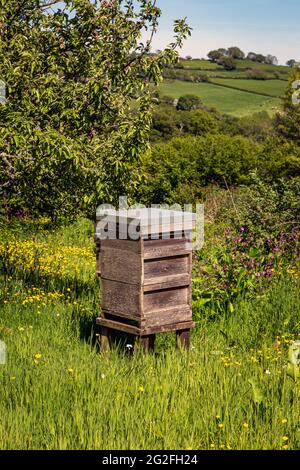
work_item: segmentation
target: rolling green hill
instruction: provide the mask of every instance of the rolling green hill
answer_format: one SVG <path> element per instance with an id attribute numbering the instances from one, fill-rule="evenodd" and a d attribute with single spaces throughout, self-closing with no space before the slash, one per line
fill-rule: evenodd
<path id="1" fill-rule="evenodd" d="M 247 60 L 236 60 L 237 70 L 243 70 L 256 69 L 271 73 L 277 72 L 278 73 L 287 76 L 290 70 L 287 66 L 277 65 L 264 64 Z M 179 65 L 185 69 L 202 70 L 217 70 L 221 71 L 224 69 L 219 64 L 206 60 L 192 59 L 194 60 L 180 60 Z"/>
<path id="2" fill-rule="evenodd" d="M 241 91 L 208 83 L 193 83 L 176 80 L 165 80 L 160 87 L 160 94 L 167 95 L 174 99 L 186 94 L 192 94 L 198 96 L 206 106 L 213 107 L 221 112 L 233 115 L 239 117 L 249 115 L 257 112 L 266 111 L 272 114 L 276 111 L 272 108 L 279 108 L 282 101 L 278 98 L 267 97 L 245 91 Z"/>
<path id="3" fill-rule="evenodd" d="M 213 107 L 221 112 L 237 116 L 243 116 L 266 110 L 271 116 L 281 106 L 281 99 L 285 93 L 288 77 L 291 70 L 289 67 L 272 65 L 259 63 L 248 60 L 236 60 L 236 70 L 228 71 L 218 64 L 204 59 L 193 59 L 191 60 L 180 60 L 176 68 L 166 69 L 164 82 L 160 88 L 160 93 L 175 98 L 188 94 L 193 94 L 198 96 L 206 106 Z M 263 79 L 259 80 L 249 77 L 249 70 L 257 70 L 263 73 Z"/>
<path id="4" fill-rule="evenodd" d="M 264 94 L 269 95 L 273 97 L 280 97 L 284 96 L 285 89 L 287 88 L 287 83 L 282 80 L 267 80 L 263 81 L 259 80 L 239 79 L 220 79 L 216 78 L 211 80 L 215 84 L 252 92 L 259 94 Z"/>

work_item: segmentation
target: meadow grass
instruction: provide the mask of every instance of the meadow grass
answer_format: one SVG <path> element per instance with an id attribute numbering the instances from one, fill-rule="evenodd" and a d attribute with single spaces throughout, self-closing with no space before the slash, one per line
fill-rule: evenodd
<path id="1" fill-rule="evenodd" d="M 192 94 L 198 96 L 202 101 L 204 105 L 218 109 L 220 112 L 239 117 L 250 115 L 257 112 L 266 111 L 270 114 L 274 114 L 274 110 L 271 108 L 279 108 L 281 105 L 281 100 L 277 98 L 272 98 L 223 87 L 208 83 L 193 83 L 176 80 L 165 80 L 161 85 L 159 90 L 162 95 L 170 96 L 175 99 L 183 95 Z"/>
<path id="2" fill-rule="evenodd" d="M 134 356 L 126 353 L 126 342 L 132 342 L 130 337 L 106 355 L 99 354 L 94 320 L 99 311 L 100 293 L 93 257 L 92 223 L 80 221 L 71 226 L 53 231 L 38 231 L 25 236 L 37 246 L 35 260 L 36 264 L 32 267 L 30 251 L 27 259 L 23 256 L 22 266 L 9 265 L 12 254 L 7 254 L 5 269 L 2 264 L 0 300 L 0 337 L 7 345 L 7 365 L 0 365 L 0 449 L 298 449 L 300 445 L 300 418 L 299 385 L 287 375 L 287 350 L 291 340 L 299 337 L 300 286 L 298 277 L 288 275 L 275 281 L 270 289 L 257 298 L 238 300 L 233 314 L 222 313 L 216 319 L 208 311 L 194 303 L 193 308 L 197 326 L 192 335 L 192 348 L 189 354 L 175 349 L 174 334 L 158 335 L 156 354 L 144 356 L 137 346 Z M 24 237 L 15 230 L 14 234 L 8 231 L 1 238 L 0 246 L 6 245 L 6 249 Z M 71 246 L 79 250 L 80 256 L 75 264 Z M 41 260 L 50 267 L 46 272 L 40 269 Z M 55 253 L 61 261 L 61 270 L 57 268 Z M 69 260 L 72 267 L 66 272 L 64 264 Z M 278 335 L 279 340 L 275 348 L 274 341 Z"/>
<path id="3" fill-rule="evenodd" d="M 234 88 L 236 88 L 257 93 L 267 94 L 271 95 L 275 97 L 283 97 L 287 87 L 287 82 L 280 80 L 266 80 L 228 79 L 221 79 L 217 78 L 212 81 L 220 85 L 231 86 Z"/>

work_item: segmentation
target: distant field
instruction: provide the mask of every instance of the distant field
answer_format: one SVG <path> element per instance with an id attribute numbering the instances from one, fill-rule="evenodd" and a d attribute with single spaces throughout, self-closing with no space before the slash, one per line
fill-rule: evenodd
<path id="1" fill-rule="evenodd" d="M 231 89 L 207 83 L 192 83 L 175 80 L 173 81 L 165 80 L 160 87 L 160 91 L 162 95 L 167 95 L 173 97 L 174 99 L 186 94 L 193 94 L 198 96 L 206 106 L 214 107 L 221 112 L 239 117 L 243 116 L 250 115 L 256 112 L 266 111 L 273 115 L 274 113 L 273 107 L 280 107 L 281 103 L 281 100 L 277 98 L 270 98 L 241 91 Z"/>
<path id="2" fill-rule="evenodd" d="M 265 81 L 241 79 L 242 80 L 236 79 L 222 79 L 216 78 L 212 81 L 221 85 L 230 86 L 258 93 L 265 93 L 271 95 L 275 97 L 279 97 L 284 96 L 285 91 L 287 87 L 287 82 L 280 80 L 267 80 Z"/>
<path id="3" fill-rule="evenodd" d="M 218 69 L 222 70 L 223 68 L 219 65 L 215 63 L 211 62 L 207 60 L 202 60 L 194 59 L 196 60 L 185 61 L 187 60 L 181 61 L 180 60 L 180 64 L 184 66 L 185 68 L 202 69 L 210 69 L 215 70 L 213 69 Z"/>
<path id="4" fill-rule="evenodd" d="M 279 66 L 258 63 L 247 60 L 242 60 L 236 61 L 238 70 L 255 69 L 259 69 L 271 73 L 278 72 L 283 75 L 288 75 L 290 71 L 289 67 L 279 65 Z M 195 59 L 190 61 L 180 61 L 180 64 L 186 68 L 200 70 L 216 70 L 221 71 L 224 69 L 218 65 L 207 60 L 199 60 Z"/>

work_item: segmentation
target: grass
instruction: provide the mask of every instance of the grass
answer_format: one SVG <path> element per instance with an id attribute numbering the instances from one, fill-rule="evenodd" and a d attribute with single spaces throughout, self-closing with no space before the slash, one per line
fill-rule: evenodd
<path id="1" fill-rule="evenodd" d="M 217 78 L 212 80 L 215 83 L 224 86 L 229 86 L 238 89 L 248 91 L 259 94 L 266 94 L 270 95 L 274 97 L 283 97 L 287 87 L 287 82 L 280 80 L 267 80 L 263 81 L 259 80 L 251 80 L 229 79 L 221 79 Z"/>
<path id="2" fill-rule="evenodd" d="M 216 320 L 210 320 L 203 309 L 194 303 L 194 314 L 198 324 L 192 336 L 193 347 L 189 355 L 174 349 L 174 335 L 159 335 L 156 355 L 146 357 L 137 350 L 133 356 L 126 355 L 123 347 L 101 356 L 96 348 L 93 327 L 99 308 L 99 288 L 95 273 L 92 232 L 92 223 L 80 221 L 71 226 L 51 231 L 31 229 L 20 235 L 20 229 L 2 231 L 0 243 L 1 259 L 6 261 L 0 275 L 0 338 L 7 344 L 7 365 L 0 365 L 1 398 L 0 405 L 0 449 L 295 449 L 299 449 L 300 410 L 299 387 L 286 373 L 287 349 L 291 340 L 299 336 L 300 287 L 298 278 L 289 276 L 274 282 L 273 287 L 259 298 L 238 301 L 232 315 L 221 314 Z M 280 336 L 279 349 L 273 346 L 275 336 Z"/>
<path id="3" fill-rule="evenodd" d="M 175 80 L 173 81 L 165 80 L 160 87 L 161 94 L 170 96 L 175 99 L 183 95 L 190 94 L 197 95 L 206 106 L 213 107 L 224 113 L 239 117 L 250 115 L 257 112 L 266 111 L 270 114 L 274 114 L 274 110 L 271 108 L 278 108 L 281 104 L 281 100 L 277 98 L 271 98 L 241 91 L 227 88 L 207 83 L 192 83 Z"/>

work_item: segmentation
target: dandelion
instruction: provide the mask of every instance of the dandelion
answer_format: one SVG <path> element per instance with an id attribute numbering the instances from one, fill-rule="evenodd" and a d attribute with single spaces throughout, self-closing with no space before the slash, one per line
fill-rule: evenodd
<path id="1" fill-rule="evenodd" d="M 220 421 L 221 417 L 220 415 L 216 415 L 215 417 L 218 421 L 219 419 Z"/>
<path id="2" fill-rule="evenodd" d="M 249 428 L 249 424 L 246 422 L 243 423 L 243 428 L 246 429 L 248 429 Z"/>
<path id="3" fill-rule="evenodd" d="M 23 327 L 19 327 L 18 329 L 21 333 L 22 332 L 25 330 Z"/>
<path id="4" fill-rule="evenodd" d="M 284 424 L 285 424 L 289 421 L 285 418 L 283 419 L 282 419 L 281 423 Z"/>
<path id="5" fill-rule="evenodd" d="M 74 369 L 72 368 L 68 368 L 67 371 L 71 374 L 75 373 L 74 372 Z"/>
<path id="6" fill-rule="evenodd" d="M 210 448 L 213 448 L 211 449 L 215 448 L 215 444 L 213 442 L 211 445 L 210 443 Z"/>
<path id="7" fill-rule="evenodd" d="M 219 423 L 218 425 L 219 429 L 223 429 L 224 428 L 224 424 L 223 423 Z"/>
<path id="8" fill-rule="evenodd" d="M 11 376 L 10 379 L 12 381 L 16 380 L 16 377 L 15 376 Z"/>
<path id="9" fill-rule="evenodd" d="M 35 359 L 37 359 L 37 360 L 42 358 L 42 354 L 38 353 L 36 355 L 35 353 L 35 357 L 34 355 Z"/>
<path id="10" fill-rule="evenodd" d="M 221 444 L 220 447 L 220 449 L 225 449 L 225 445 L 223 444 Z"/>
<path id="11" fill-rule="evenodd" d="M 282 449 L 286 450 L 290 447 L 288 445 L 284 445 L 283 444 Z"/>
<path id="12" fill-rule="evenodd" d="M 288 436 L 284 436 L 283 435 L 282 440 L 286 442 L 287 440 L 288 442 L 289 438 Z"/>
<path id="13" fill-rule="evenodd" d="M 144 391 L 144 387 L 142 386 L 140 386 L 138 390 L 139 390 L 139 392 L 143 393 Z"/>

